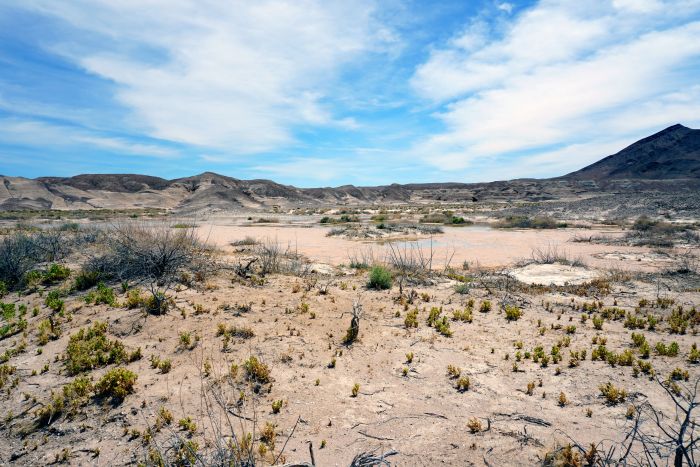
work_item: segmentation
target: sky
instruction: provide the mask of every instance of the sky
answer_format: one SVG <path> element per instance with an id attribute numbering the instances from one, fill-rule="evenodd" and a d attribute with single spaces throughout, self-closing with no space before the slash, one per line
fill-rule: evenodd
<path id="1" fill-rule="evenodd" d="M 171 179 L 209 171 L 242 179 L 265 178 L 302 187 L 427 182 L 470 182 L 556 176 L 574 171 L 675 123 L 700 129 L 700 0 L 552 0 L 530 1 L 475 0 L 226 0 L 4 0 L 0 5 L 0 174 L 12 176 L 68 176 L 84 173 L 142 173 Z"/>

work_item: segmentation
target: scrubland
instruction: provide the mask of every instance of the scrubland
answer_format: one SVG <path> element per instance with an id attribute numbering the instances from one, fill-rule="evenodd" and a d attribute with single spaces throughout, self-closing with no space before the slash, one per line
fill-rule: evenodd
<path id="1" fill-rule="evenodd" d="M 475 262 L 436 260 L 433 250 L 411 240 L 441 233 L 423 226 L 467 225 L 473 222 L 462 213 L 417 211 L 411 214 L 416 226 L 405 239 L 407 218 L 391 213 L 314 213 L 312 231 L 326 224 L 354 230 L 401 230 L 380 254 L 350 255 L 342 263 L 324 264 L 275 239 L 241 235 L 215 247 L 203 231 L 203 221 L 133 220 L 71 223 L 50 227 L 6 226 L 0 238 L 0 405 L 2 412 L 0 460 L 3 464 L 196 465 L 582 465 L 697 463 L 699 383 L 700 278 L 696 223 L 673 224 L 644 218 L 630 219 L 625 230 L 585 238 L 585 227 L 576 235 L 579 242 L 626 244 L 669 259 L 656 268 L 639 270 L 634 259 L 620 257 L 612 268 L 593 267 L 561 248 L 537 249 L 512 264 L 480 266 Z M 517 274 L 522 268 L 587 271 L 581 278 L 555 283 Z M 509 217 L 495 225 L 500 228 L 561 229 L 563 221 Z"/>

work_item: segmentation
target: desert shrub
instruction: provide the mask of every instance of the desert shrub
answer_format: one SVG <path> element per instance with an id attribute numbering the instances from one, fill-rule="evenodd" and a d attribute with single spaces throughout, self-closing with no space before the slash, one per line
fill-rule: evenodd
<path id="1" fill-rule="evenodd" d="M 0 280 L 8 287 L 12 289 L 22 285 L 27 273 L 35 267 L 39 262 L 37 249 L 35 244 L 30 236 L 23 232 L 17 232 L 0 239 Z"/>
<path id="2" fill-rule="evenodd" d="M 656 344 L 655 349 L 656 353 L 661 356 L 666 356 L 673 357 L 677 356 L 679 351 L 679 345 L 675 342 L 671 342 L 668 346 L 664 343 L 660 341 Z"/>
<path id="3" fill-rule="evenodd" d="M 688 362 L 691 363 L 695 364 L 700 363 L 700 350 L 698 350 L 697 344 L 693 343 L 690 351 L 687 358 Z"/>
<path id="4" fill-rule="evenodd" d="M 413 328 L 417 328 L 418 326 L 418 308 L 416 308 L 406 314 L 404 321 L 404 326 L 408 329 Z"/>
<path id="5" fill-rule="evenodd" d="M 79 376 L 63 387 L 61 393 L 51 393 L 51 400 L 35 412 L 36 422 L 38 426 L 44 426 L 49 424 L 65 414 L 70 417 L 76 415 L 78 411 L 87 401 L 90 394 L 94 389 L 92 382 L 89 378 L 83 376 Z"/>
<path id="6" fill-rule="evenodd" d="M 391 272 L 387 269 L 381 266 L 374 266 L 370 271 L 367 287 L 372 289 L 381 290 L 390 289 L 392 284 L 392 279 Z"/>
<path id="7" fill-rule="evenodd" d="M 597 315 L 596 315 L 592 317 L 592 322 L 595 330 L 602 330 L 603 326 L 604 320 L 603 318 Z"/>
<path id="8" fill-rule="evenodd" d="M 97 321 L 90 327 L 81 329 L 75 334 L 71 335 L 66 349 L 65 360 L 66 369 L 69 374 L 77 374 L 110 364 L 128 363 L 131 359 L 122 343 L 118 340 L 111 341 L 106 337 L 107 323 Z"/>
<path id="9" fill-rule="evenodd" d="M 461 370 L 460 368 L 453 365 L 448 365 L 447 368 L 447 374 L 449 378 L 454 379 L 458 378 L 461 374 Z"/>
<path id="10" fill-rule="evenodd" d="M 127 295 L 126 302 L 123 304 L 129 309 L 133 309 L 138 308 L 144 305 L 145 301 L 141 294 L 141 290 L 138 288 L 132 288 L 128 290 Z"/>
<path id="11" fill-rule="evenodd" d="M 7 284 L 3 281 L 0 280 L 0 298 L 3 298 L 8 293 L 8 289 Z"/>
<path id="12" fill-rule="evenodd" d="M 610 382 L 609 382 L 598 387 L 601 393 L 608 403 L 613 405 L 625 401 L 627 397 L 627 391 L 621 388 L 617 388 Z"/>
<path id="13" fill-rule="evenodd" d="M 464 392 L 469 390 L 470 386 L 470 379 L 467 377 L 459 377 L 457 380 L 455 387 L 460 392 Z"/>
<path id="14" fill-rule="evenodd" d="M 83 269 L 78 274 L 75 278 L 74 285 L 74 289 L 81 291 L 89 289 L 93 287 L 98 284 L 100 277 L 100 271 L 91 271 Z"/>
<path id="15" fill-rule="evenodd" d="M 262 362 L 255 356 L 251 356 L 243 363 L 247 379 L 254 382 L 264 384 L 271 382 L 270 370 L 268 366 Z"/>
<path id="16" fill-rule="evenodd" d="M 480 420 L 479 419 L 475 417 L 471 417 L 468 422 L 467 424 L 468 430 L 469 428 L 470 433 L 475 434 L 481 432 L 483 428 L 482 429 L 482 424 Z"/>
<path id="17" fill-rule="evenodd" d="M 119 367 L 108 371 L 95 385 L 95 392 L 98 397 L 110 397 L 118 400 L 122 400 L 129 394 L 134 393 L 134 388 L 137 378 L 136 374 L 125 368 Z"/>
<path id="18" fill-rule="evenodd" d="M 464 283 L 460 283 L 456 285 L 455 285 L 454 289 L 456 293 L 464 295 L 468 294 L 470 290 L 470 286 L 468 284 Z"/>
<path id="19" fill-rule="evenodd" d="M 47 295 L 45 299 L 45 305 L 49 308 L 55 312 L 61 312 L 64 308 L 65 304 L 61 297 L 63 296 L 63 292 L 56 290 L 51 290 Z"/>
<path id="20" fill-rule="evenodd" d="M 479 311 L 483 313 L 487 313 L 487 312 L 491 311 L 492 306 L 490 301 L 489 300 L 485 300 L 481 302 L 480 306 Z"/>
<path id="21" fill-rule="evenodd" d="M 275 414 L 279 413 L 283 405 L 283 401 L 281 400 L 276 400 L 272 402 L 272 412 Z"/>
<path id="22" fill-rule="evenodd" d="M 106 304 L 110 306 L 114 307 L 118 306 L 114 291 L 112 288 L 106 286 L 104 283 L 100 282 L 97 286 L 97 290 L 89 293 L 85 298 L 86 303 L 91 303 L 97 305 L 102 304 Z"/>
<path id="23" fill-rule="evenodd" d="M 640 348 L 646 341 L 646 339 L 644 335 L 639 333 L 634 333 L 634 331 L 631 335 L 634 347 Z"/>
<path id="24" fill-rule="evenodd" d="M 505 309 L 506 319 L 509 321 L 515 321 L 519 319 L 522 315 L 522 312 L 520 308 L 514 305 L 506 305 Z"/>
<path id="25" fill-rule="evenodd" d="M 455 321 L 459 321 L 471 323 L 473 320 L 473 316 L 472 311 L 470 308 L 466 308 L 463 310 L 457 310 L 453 311 L 453 318 L 451 318 Z"/>
<path id="26" fill-rule="evenodd" d="M 159 314 L 168 310 L 162 305 L 166 300 L 165 294 L 181 277 L 184 271 L 192 272 L 201 280 L 215 263 L 210 260 L 210 250 L 198 240 L 195 229 L 191 228 L 173 229 L 166 224 L 155 226 L 133 223 L 116 225 L 106 236 L 105 245 L 106 252 L 100 256 L 92 258 L 86 266 L 86 270 L 99 271 L 101 277 L 146 284 L 152 296 L 153 304 L 148 310 Z"/>
<path id="27" fill-rule="evenodd" d="M 62 281 L 66 279 L 70 276 L 70 269 L 66 267 L 59 264 L 53 263 L 46 270 L 42 272 L 42 282 L 45 284 L 53 284 Z"/>

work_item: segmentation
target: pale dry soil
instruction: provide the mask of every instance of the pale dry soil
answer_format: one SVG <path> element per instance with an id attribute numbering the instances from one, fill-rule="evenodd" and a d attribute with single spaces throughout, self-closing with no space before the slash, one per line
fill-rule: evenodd
<path id="1" fill-rule="evenodd" d="M 622 231 L 614 229 L 582 229 L 578 228 L 542 230 L 520 229 L 498 229 L 480 225 L 460 227 L 443 227 L 445 233 L 432 236 L 419 236 L 393 240 L 395 246 L 412 248 L 419 247 L 426 253 L 433 249 L 433 267 L 442 268 L 446 263 L 456 268 L 466 262 L 473 266 L 499 267 L 530 258 L 533 250 L 553 248 L 566 255 L 572 260 L 578 259 L 592 268 L 624 268 L 631 271 L 655 271 L 668 266 L 667 262 L 661 260 L 647 247 L 616 246 L 574 242 L 576 236 L 622 235 Z M 335 265 L 349 263 L 350 258 L 370 252 L 376 259 L 384 259 L 390 248 L 387 242 L 350 240 L 343 238 L 326 236 L 332 227 L 292 224 L 262 225 L 244 225 L 215 218 L 206 222 L 198 223 L 198 232 L 201 237 L 227 251 L 235 250 L 230 243 L 248 237 L 276 242 L 313 260 Z"/>
<path id="2" fill-rule="evenodd" d="M 199 427 L 194 439 L 203 446 L 212 429 L 202 397 L 202 388 L 225 375 L 233 362 L 239 364 L 253 354 L 269 365 L 273 381 L 269 390 L 254 396 L 240 380 L 230 399 L 234 402 L 239 388 L 249 391 L 244 413 L 256 419 L 258 427 L 269 421 L 276 424 L 278 453 L 298 419 L 298 425 L 284 452 L 285 461 L 308 461 L 308 443 L 313 442 L 317 465 L 347 465 L 354 454 L 371 449 L 400 452 L 392 458 L 397 465 L 499 465 L 535 465 L 556 442 L 565 443 L 567 433 L 581 443 L 621 439 L 629 422 L 624 416 L 629 404 L 648 400 L 669 415 L 674 409 L 661 387 L 644 375 L 634 377 L 630 368 L 590 360 L 593 336 L 606 336 L 608 349 L 618 352 L 631 348 L 630 332 L 621 321 L 606 321 L 601 332 L 594 329 L 590 319 L 581 324 L 579 306 L 593 299 L 558 293 L 522 296 L 523 318 L 509 323 L 499 309 L 499 295 L 476 287 L 466 295 L 456 294 L 452 280 L 414 288 L 423 297 L 407 307 L 397 302 L 398 288 L 387 291 L 365 290 L 366 272 L 321 277 L 315 285 L 295 276 L 271 275 L 261 287 L 239 282 L 227 271 L 209 279 L 206 288 L 185 288 L 172 294 L 175 305 L 165 316 L 145 316 L 141 310 L 85 305 L 78 295 L 66 300 L 73 321 L 64 323 L 62 338 L 49 342 L 37 356 L 36 325 L 49 314 L 38 293 L 20 297 L 14 293 L 3 300 L 41 307 L 38 317 L 28 317 L 27 350 L 7 362 L 17 367 L 19 386 L 0 397 L 3 421 L 0 463 L 6 464 L 14 452 L 16 465 L 48 465 L 65 448 L 70 449 L 70 465 L 124 465 L 143 460 L 147 449 L 141 439 L 131 439 L 124 431 L 152 426 L 159 407 L 167 407 L 177 420 L 190 415 Z M 130 350 L 141 346 L 143 358 L 126 366 L 139 375 L 135 392 L 117 406 L 90 403 L 83 414 L 70 421 L 63 418 L 22 438 L 16 433 L 30 422 L 35 406 L 23 393 L 41 403 L 71 380 L 54 359 L 65 351 L 70 334 L 98 320 L 109 323 L 109 336 L 121 339 Z M 658 341 L 679 343 L 678 357 L 653 356 L 649 361 L 663 378 L 676 366 L 690 371 L 691 381 L 700 376 L 700 368 L 685 361 L 691 345 L 699 341 L 695 334 L 670 335 L 664 322 L 654 331 L 641 330 L 653 347 Z M 569 232 L 539 232 L 519 234 L 475 231 L 469 241 L 493 243 L 494 235 L 505 243 L 478 257 L 485 263 L 504 255 L 524 256 L 529 246 L 505 254 L 508 245 L 568 238 Z M 544 368 L 530 360 L 522 360 L 516 373 L 513 369 L 517 341 L 523 342 L 523 352 L 541 344 L 546 350 L 566 336 L 565 326 L 576 325 L 569 348 L 562 348 L 563 362 Z M 641 298 L 656 300 L 655 286 L 632 281 L 613 285 L 612 295 L 597 297 L 606 305 L 632 310 Z M 452 337 L 443 337 L 425 323 L 430 307 L 442 307 L 445 315 L 464 308 L 469 298 L 476 300 L 472 323 L 451 321 Z M 221 244 L 245 235 L 277 234 L 280 241 L 290 229 L 215 229 L 211 238 Z M 353 300 L 360 300 L 364 311 L 358 341 L 348 347 L 342 344 Z M 218 323 L 250 327 L 256 335 L 249 339 L 234 339 L 224 352 L 221 337 L 215 337 Z M 317 234 L 321 229 L 308 229 L 309 236 L 296 235 L 312 251 L 330 252 L 337 241 Z M 611 381 L 631 394 L 625 403 L 606 405 L 597 387 Z M 471 382 L 470 390 L 460 393 L 446 373 L 448 364 L 458 366 Z M 151 355 L 172 359 L 174 369 L 165 375 L 148 365 Z M 178 335 L 185 330 L 199 335 L 202 341 L 192 350 L 181 349 Z M 676 303 L 687 308 L 700 302 L 699 292 L 672 293 Z M 569 350 L 587 349 L 588 358 L 575 368 L 568 368 Z M 406 330 L 403 323 L 408 309 L 419 308 L 417 329 Z M 466 425 L 472 416 L 490 430 L 471 435 Z M 17 343 L 22 335 L 0 341 L 0 352 Z M 479 313 L 479 304 L 488 298 L 495 304 L 489 313 Z M 233 418 L 235 430 L 252 429 L 252 423 Z M 237 316 L 232 306 L 250 302 L 252 309 Z M 272 400 L 285 401 L 279 414 L 271 413 Z M 210 376 L 201 375 L 206 359 L 214 366 Z M 645 310 L 665 317 L 670 311 L 656 308 Z M 537 383 L 533 395 L 525 394 L 529 382 Z M 569 402 L 563 407 L 557 402 L 562 391 Z M 360 385 L 358 397 L 350 397 L 353 384 Z M 96 379 L 109 368 L 101 368 L 90 373 Z M 47 363 L 50 371 L 32 377 Z M 408 352 L 415 354 L 412 364 L 405 361 Z M 454 236 L 467 235 L 468 230 L 457 230 Z M 12 411 L 14 418 L 5 420 L 5 413 Z M 97 458 L 88 450 L 100 448 Z M 168 428 L 155 437 L 164 439 Z M 328 285 L 325 295 L 318 285 Z M 327 366 L 335 358 L 335 369 Z"/>

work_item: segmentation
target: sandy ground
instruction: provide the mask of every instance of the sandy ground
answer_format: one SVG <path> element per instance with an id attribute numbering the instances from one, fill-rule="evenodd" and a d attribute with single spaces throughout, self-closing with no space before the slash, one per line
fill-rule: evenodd
<path id="1" fill-rule="evenodd" d="M 409 248 L 414 244 L 426 251 L 432 246 L 434 253 L 434 267 L 441 268 L 448 258 L 453 267 L 461 266 L 465 260 L 473 266 L 479 265 L 488 267 L 505 266 L 531 257 L 533 249 L 554 247 L 572 259 L 579 259 L 589 266 L 602 269 L 622 267 L 634 271 L 653 271 L 665 265 L 657 261 L 643 259 L 652 252 L 649 248 L 639 247 L 614 246 L 573 242 L 574 237 L 604 234 L 620 235 L 621 231 L 581 229 L 525 230 L 495 229 L 485 226 L 467 227 L 444 227 L 444 233 L 429 237 L 406 239 Z M 390 249 L 386 243 L 374 241 L 361 241 L 325 236 L 331 228 L 316 226 L 284 225 L 265 226 L 253 225 L 235 225 L 214 221 L 210 223 L 200 223 L 198 229 L 201 236 L 224 250 L 233 250 L 229 243 L 248 237 L 260 240 L 265 239 L 275 241 L 314 260 L 334 265 L 349 262 L 349 258 L 371 250 L 376 258 L 383 258 Z M 632 257 L 634 261 L 619 261 Z M 397 244 L 403 248 L 403 242 L 399 240 Z"/>

